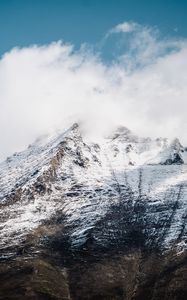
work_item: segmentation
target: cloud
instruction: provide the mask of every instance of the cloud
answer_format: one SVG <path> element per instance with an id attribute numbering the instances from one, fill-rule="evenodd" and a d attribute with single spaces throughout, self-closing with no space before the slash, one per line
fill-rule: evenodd
<path id="1" fill-rule="evenodd" d="M 134 31 L 138 29 L 139 28 L 139 24 L 138 24 L 134 22 L 126 22 L 119 24 L 110 30 L 110 33 L 118 33 L 122 32 L 125 33 L 129 33 Z"/>
<path id="2" fill-rule="evenodd" d="M 4 159 L 8 155 L 25 148 L 29 144 L 38 136 L 56 129 L 62 129 L 80 119 L 89 133 L 95 136 L 103 135 L 118 125 L 124 125 L 133 130 L 138 134 L 146 136 L 166 136 L 173 138 L 177 136 L 187 145 L 186 131 L 187 127 L 187 119 L 186 115 L 187 107 L 187 41 L 180 39 L 164 39 L 160 37 L 158 30 L 137 24 L 135 31 L 131 32 L 127 47 L 122 47 L 122 52 L 113 59 L 109 64 L 102 60 L 102 52 L 98 53 L 91 47 L 83 45 L 79 51 L 75 51 L 73 46 L 59 41 L 48 45 L 23 48 L 14 48 L 3 56 L 0 61 L 0 159 Z M 126 42 L 126 34 L 128 27 L 126 22 L 125 28 L 120 38 Z M 108 38 L 118 35 L 117 31 L 113 31 Z"/>
<path id="3" fill-rule="evenodd" d="M 136 69 L 139 67 L 143 67 L 149 64 L 152 64 L 158 60 L 158 58 L 180 50 L 183 46 L 184 40 L 179 38 L 178 39 L 174 39 L 165 38 L 161 37 L 159 30 L 156 27 L 144 26 L 134 22 L 125 22 L 116 26 L 107 32 L 106 39 L 113 39 L 114 36 L 117 36 L 115 48 L 119 47 L 120 51 L 115 59 L 126 65 L 126 68 L 130 69 Z"/>

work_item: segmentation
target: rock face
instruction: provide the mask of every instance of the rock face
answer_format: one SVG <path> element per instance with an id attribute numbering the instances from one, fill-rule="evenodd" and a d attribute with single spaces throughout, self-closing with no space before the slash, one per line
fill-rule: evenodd
<path id="1" fill-rule="evenodd" d="M 0 283 L 0 299 L 21 299 L 118 300 L 158 300 L 187 299 L 187 258 L 186 254 L 187 242 L 187 152 L 178 140 L 139 138 L 123 127 L 118 128 L 113 134 L 96 144 L 84 140 L 76 123 L 68 130 L 62 134 L 38 140 L 25 151 L 15 154 L 0 165 Z"/>

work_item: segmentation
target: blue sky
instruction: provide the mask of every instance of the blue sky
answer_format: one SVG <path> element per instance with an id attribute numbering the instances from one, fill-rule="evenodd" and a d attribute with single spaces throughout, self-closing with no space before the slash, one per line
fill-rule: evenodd
<path id="1" fill-rule="evenodd" d="M 157 26 L 164 36 L 178 36 L 187 37 L 187 20 L 186 16 L 187 10 L 187 1 L 185 0 L 129 0 L 0 0 L 0 55 L 16 46 L 27 46 L 33 44 L 44 44 L 53 41 L 62 40 L 73 43 L 77 48 L 84 42 L 94 44 L 101 40 L 108 30 L 116 25 L 125 21 L 133 21 L 144 25 Z"/>

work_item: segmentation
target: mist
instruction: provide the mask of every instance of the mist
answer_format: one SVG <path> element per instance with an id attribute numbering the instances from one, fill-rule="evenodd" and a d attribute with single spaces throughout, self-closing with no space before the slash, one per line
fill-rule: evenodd
<path id="1" fill-rule="evenodd" d="M 157 29 L 131 22 L 126 22 L 108 30 L 104 38 L 96 45 L 90 45 L 83 43 L 79 50 L 75 50 L 74 45 L 60 41 L 41 46 L 35 45 L 24 48 L 15 48 L 3 55 L 0 61 L 0 161 L 15 152 L 25 148 L 39 136 L 55 130 L 62 130 L 73 123 L 80 121 L 89 136 L 99 137 L 104 135 L 119 125 L 124 125 L 139 135 L 155 137 L 162 136 L 172 138 L 178 137 L 184 145 L 187 145 L 187 112 L 187 40 L 162 37 Z M 105 60 L 110 53 L 110 61 Z"/>

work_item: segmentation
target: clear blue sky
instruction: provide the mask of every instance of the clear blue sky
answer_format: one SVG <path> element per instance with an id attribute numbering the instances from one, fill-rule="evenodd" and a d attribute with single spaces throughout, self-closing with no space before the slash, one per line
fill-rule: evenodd
<path id="1" fill-rule="evenodd" d="M 155 26 L 156 25 L 164 35 L 171 36 L 180 36 L 187 37 L 187 0 L 0 0 L 0 55 L 15 46 L 27 46 L 33 44 L 42 44 L 61 39 L 68 42 L 72 42 L 77 48 L 83 42 L 93 43 L 98 42 L 109 29 L 118 24 L 125 21 L 132 21 Z"/>

